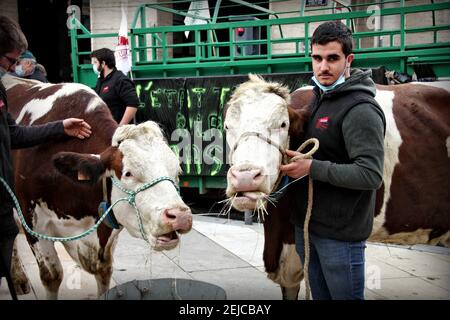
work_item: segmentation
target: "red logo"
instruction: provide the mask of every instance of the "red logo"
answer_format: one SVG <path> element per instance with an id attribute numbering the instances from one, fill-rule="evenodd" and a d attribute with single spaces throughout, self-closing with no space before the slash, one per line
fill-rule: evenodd
<path id="1" fill-rule="evenodd" d="M 0 111 L 5 105 L 4 101 L 0 99 Z"/>
<path id="2" fill-rule="evenodd" d="M 329 117 L 327 116 L 325 117 L 319 118 L 316 123 L 315 128 L 321 130 L 326 130 L 328 127 Z"/>
<path id="3" fill-rule="evenodd" d="M 105 93 L 109 92 L 109 86 L 105 86 L 102 90 L 103 93 Z"/>
<path id="4" fill-rule="evenodd" d="M 121 36 L 119 36 L 118 46 L 119 45 L 121 45 L 125 46 L 129 44 L 128 41 L 127 37 Z"/>

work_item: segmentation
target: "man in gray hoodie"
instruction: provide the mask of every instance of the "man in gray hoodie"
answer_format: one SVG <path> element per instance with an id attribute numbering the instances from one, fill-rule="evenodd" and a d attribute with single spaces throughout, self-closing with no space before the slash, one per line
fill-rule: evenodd
<path id="1" fill-rule="evenodd" d="M 311 42 L 311 52 L 315 86 L 313 91 L 315 96 L 310 106 L 311 116 L 305 126 L 305 139 L 314 137 L 320 141 L 320 147 L 311 160 L 300 160 L 280 167 L 282 172 L 295 179 L 309 174 L 313 180 L 314 198 L 311 218 L 309 227 L 310 247 L 309 280 L 311 287 L 311 292 L 314 299 L 364 299 L 364 279 L 365 243 L 372 230 L 375 202 L 375 194 L 382 182 L 384 151 L 385 118 L 382 110 L 374 99 L 376 91 L 375 85 L 371 78 L 371 71 L 349 70 L 353 60 L 351 31 L 341 22 L 332 21 L 323 23 L 315 30 Z M 304 261 L 304 238 L 303 229 L 308 199 L 308 179 L 303 179 L 293 185 L 296 190 L 291 221 L 295 225 L 296 247 L 302 261 Z M 298 154 L 293 151 L 287 151 L 290 157 Z"/>

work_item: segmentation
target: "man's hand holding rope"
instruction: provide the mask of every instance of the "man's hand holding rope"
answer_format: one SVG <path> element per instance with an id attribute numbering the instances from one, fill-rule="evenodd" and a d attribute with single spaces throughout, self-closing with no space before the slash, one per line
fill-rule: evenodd
<path id="1" fill-rule="evenodd" d="M 303 159 L 299 158 L 285 165 L 281 165 L 280 167 L 280 171 L 290 177 L 296 179 L 310 174 L 310 170 L 312 162 L 312 160 L 310 159 Z M 286 150 L 286 154 L 290 157 L 292 158 L 300 156 L 302 154 L 299 152 L 290 150 Z"/>

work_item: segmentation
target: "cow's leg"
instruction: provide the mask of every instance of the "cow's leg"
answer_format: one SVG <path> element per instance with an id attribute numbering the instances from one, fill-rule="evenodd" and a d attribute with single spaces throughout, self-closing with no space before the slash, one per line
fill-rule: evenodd
<path id="1" fill-rule="evenodd" d="M 31 246 L 32 249 L 37 261 L 39 269 L 40 275 L 41 280 L 46 290 L 47 299 L 58 299 L 58 294 L 59 288 L 63 278 L 63 269 L 60 261 L 54 246 L 53 242 L 45 240 L 39 240 Z"/>
<path id="2" fill-rule="evenodd" d="M 109 288 L 111 278 L 113 269 L 112 266 L 112 249 L 109 245 L 104 249 L 98 247 L 98 241 L 89 239 L 82 242 L 78 241 L 64 243 L 65 248 L 71 257 L 87 272 L 94 275 L 96 280 L 98 297 L 106 292 Z M 108 255 L 104 253 L 108 251 Z"/>
<path id="3" fill-rule="evenodd" d="M 282 251 L 280 255 L 279 266 L 276 272 L 272 273 L 268 273 L 268 277 L 273 281 L 280 284 L 283 300 L 297 300 L 300 287 L 300 283 L 303 278 L 303 271 L 300 259 L 295 249 L 295 244 L 283 244 Z"/>
<path id="4" fill-rule="evenodd" d="M 283 300 L 297 300 L 300 289 L 300 284 L 296 285 L 298 286 L 290 287 L 285 287 L 281 286 L 281 288 Z"/>
<path id="5" fill-rule="evenodd" d="M 448 232 L 441 236 L 439 241 L 438 244 L 439 244 L 446 247 L 450 247 L 450 231 L 448 231 Z"/>
<path id="6" fill-rule="evenodd" d="M 29 280 L 23 268 L 23 266 L 17 251 L 17 238 L 14 244 L 12 257 L 11 274 L 14 285 L 17 295 L 24 295 L 29 293 L 31 289 L 30 285 Z"/>
<path id="7" fill-rule="evenodd" d="M 430 245 L 435 245 L 447 247 L 450 247 L 450 231 L 447 231 L 447 232 L 436 237 L 435 236 L 433 237 L 430 233 L 430 239 L 428 243 Z"/>
<path id="8" fill-rule="evenodd" d="M 112 266 L 111 264 L 108 266 L 103 266 L 100 271 L 99 273 L 95 274 L 95 278 L 97 283 L 97 287 L 98 297 L 99 297 L 105 293 L 109 288 L 110 283 L 112 275 Z"/>

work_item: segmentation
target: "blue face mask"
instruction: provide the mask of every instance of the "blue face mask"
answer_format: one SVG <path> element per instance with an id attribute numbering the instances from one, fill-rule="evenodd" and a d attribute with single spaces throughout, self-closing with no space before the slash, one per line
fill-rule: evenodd
<path id="1" fill-rule="evenodd" d="M 15 72 L 17 76 L 22 77 L 25 75 L 25 71 L 23 69 L 22 65 L 19 65 L 15 67 Z"/>
<path id="2" fill-rule="evenodd" d="M 100 77 L 100 72 L 95 64 L 92 65 L 94 73 L 99 77 Z"/>
<path id="3" fill-rule="evenodd" d="M 326 92 L 332 90 L 337 86 L 345 82 L 345 72 L 347 68 L 347 62 L 346 65 L 344 68 L 344 70 L 340 77 L 332 84 L 328 86 L 325 86 L 320 83 L 318 79 L 314 76 L 312 78 L 313 82 L 323 91 Z"/>

